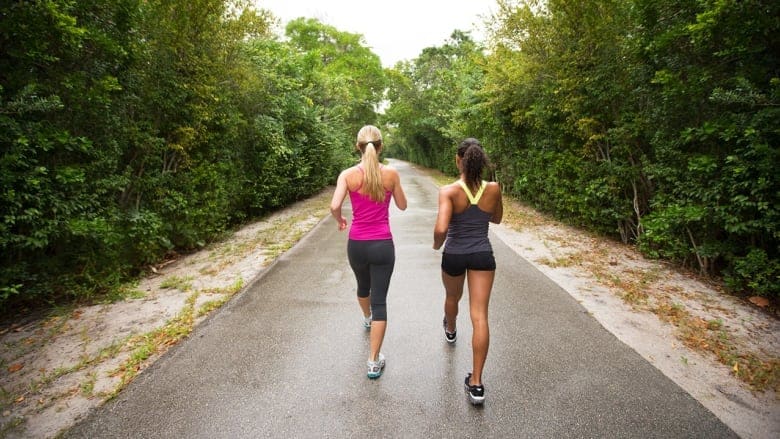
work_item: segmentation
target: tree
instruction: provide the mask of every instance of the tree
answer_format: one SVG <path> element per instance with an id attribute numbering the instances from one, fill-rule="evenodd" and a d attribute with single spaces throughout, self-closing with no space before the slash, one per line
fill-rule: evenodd
<path id="1" fill-rule="evenodd" d="M 485 137 L 494 141 L 499 169 L 510 190 L 533 204 L 571 222 L 634 241 L 650 256 L 667 258 L 699 269 L 704 274 L 724 274 L 735 289 L 773 295 L 780 291 L 780 275 L 778 259 L 778 180 L 773 169 L 778 161 L 778 130 L 771 120 L 778 120 L 778 7 L 774 2 L 721 0 L 701 1 L 555 1 L 501 1 L 491 39 L 492 45 L 479 107 L 479 120 L 488 121 Z"/>
<path id="2" fill-rule="evenodd" d="M 393 140 L 389 147 L 399 155 L 410 160 L 451 173 L 455 171 L 453 161 L 456 146 L 462 138 L 474 136 L 464 131 L 464 121 L 469 118 L 474 94 L 482 80 L 482 68 L 480 64 L 483 56 L 481 49 L 467 33 L 455 30 L 442 47 L 426 47 L 419 56 L 412 61 L 399 63 L 391 73 L 392 82 L 386 94 L 391 103 L 384 118 L 393 128 L 391 132 Z"/>
<path id="3" fill-rule="evenodd" d="M 335 28 L 313 19 L 300 18 L 287 23 L 286 32 L 290 44 L 304 56 L 305 70 L 313 77 L 312 82 L 321 84 L 320 88 L 312 91 L 311 97 L 316 104 L 328 110 L 327 115 L 331 119 L 344 122 L 347 126 L 348 138 L 352 139 L 364 124 L 377 124 L 376 109 L 383 96 L 386 80 L 379 57 L 366 46 L 362 35 L 339 31 Z"/>
<path id="4" fill-rule="evenodd" d="M 309 55 L 269 34 L 270 14 L 252 9 L 250 0 L 84 0 L 53 0 L 42 2 L 4 2 L 0 8 L 0 129 L 0 183 L 0 308 L 69 299 L 88 300 L 116 289 L 170 252 L 201 247 L 237 223 L 307 196 L 331 182 L 348 160 L 358 118 L 371 117 L 384 78 L 365 75 L 374 67 L 381 73 L 377 57 L 351 36 L 328 67 L 311 70 Z M 363 71 L 350 69 L 357 63 L 369 67 Z M 343 84 L 364 83 L 354 90 Z"/>

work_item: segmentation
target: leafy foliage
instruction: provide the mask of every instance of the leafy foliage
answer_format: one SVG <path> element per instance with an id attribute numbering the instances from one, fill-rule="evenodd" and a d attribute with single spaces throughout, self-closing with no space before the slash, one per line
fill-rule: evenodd
<path id="1" fill-rule="evenodd" d="M 482 71 L 479 64 L 482 57 L 481 49 L 467 33 L 456 30 L 442 47 L 427 47 L 413 62 L 401 62 L 390 73 L 391 83 L 386 97 L 392 104 L 385 114 L 385 119 L 393 128 L 390 132 L 393 141 L 389 143 L 389 153 L 410 160 L 451 173 L 455 171 L 453 159 L 457 143 L 462 139 L 464 132 L 460 125 L 462 118 L 457 116 L 462 112 L 468 112 L 473 92 L 478 88 L 482 78 Z"/>
<path id="2" fill-rule="evenodd" d="M 500 0 L 490 30 L 489 55 L 458 58 L 459 69 L 439 56 L 457 47 L 450 42 L 439 48 L 426 48 L 412 64 L 402 65 L 396 71 L 388 118 L 399 126 L 394 136 L 404 157 L 445 170 L 448 146 L 465 136 L 479 137 L 487 146 L 505 190 L 569 222 L 633 242 L 650 256 L 664 258 L 698 269 L 704 274 L 725 276 L 734 289 L 760 295 L 778 296 L 780 185 L 776 168 L 780 160 L 778 121 L 780 117 L 780 61 L 780 5 L 762 0 L 587 0 Z M 476 76 L 457 74 L 464 71 L 480 72 Z"/>
<path id="3" fill-rule="evenodd" d="M 41 2 L 4 2 L 0 9 L 0 184 L 0 308 L 7 310 L 20 305 L 71 299 L 86 299 L 106 293 L 168 253 L 201 247 L 234 225 L 314 193 L 330 183 L 349 160 L 356 124 L 375 122 L 374 106 L 380 101 L 384 78 L 378 58 L 363 46 L 360 36 L 342 33 L 313 21 L 297 24 L 334 36 L 334 41 L 310 40 L 305 52 L 297 39 L 281 43 L 270 31 L 273 18 L 268 12 L 254 10 L 248 0 L 88 0 L 82 1 L 56 0 Z M 327 53 L 328 66 L 313 68 L 311 53 Z M 357 83 L 364 85 L 353 90 L 348 84 Z"/>

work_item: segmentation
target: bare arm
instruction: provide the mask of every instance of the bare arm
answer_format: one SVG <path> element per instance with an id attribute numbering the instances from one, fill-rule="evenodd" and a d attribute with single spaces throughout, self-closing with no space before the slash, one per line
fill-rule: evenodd
<path id="1" fill-rule="evenodd" d="M 393 180 L 394 181 L 392 195 L 396 205 L 401 211 L 406 210 L 407 206 L 407 201 L 401 183 L 399 174 L 395 170 Z"/>
<path id="2" fill-rule="evenodd" d="M 503 215 L 503 204 L 501 190 L 499 184 L 494 182 L 489 184 L 495 185 L 497 193 L 498 200 L 497 201 L 496 208 L 491 217 L 490 222 L 497 224 L 501 223 Z"/>
<path id="3" fill-rule="evenodd" d="M 339 230 L 345 230 L 347 226 L 347 220 L 342 215 L 342 205 L 347 193 L 346 171 L 343 171 L 338 178 L 336 187 L 330 205 L 330 210 L 331 214 L 337 221 Z"/>
<path id="4" fill-rule="evenodd" d="M 443 245 L 446 238 L 447 232 L 453 209 L 452 202 L 446 188 L 439 189 L 438 206 L 438 212 L 434 230 L 434 236 L 433 249 L 438 250 Z"/>

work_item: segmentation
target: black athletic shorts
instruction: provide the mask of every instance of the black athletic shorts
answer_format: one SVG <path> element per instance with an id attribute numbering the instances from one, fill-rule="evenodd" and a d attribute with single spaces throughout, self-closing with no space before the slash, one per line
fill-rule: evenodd
<path id="1" fill-rule="evenodd" d="M 487 271 L 494 271 L 496 268 L 495 258 L 492 252 L 479 252 L 468 254 L 453 254 L 443 253 L 441 267 L 444 272 L 451 276 L 459 276 L 464 274 L 466 270 Z"/>

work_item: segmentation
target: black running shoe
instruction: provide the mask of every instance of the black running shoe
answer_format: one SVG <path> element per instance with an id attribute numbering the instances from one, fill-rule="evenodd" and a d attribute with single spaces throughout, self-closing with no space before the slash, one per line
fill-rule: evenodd
<path id="1" fill-rule="evenodd" d="M 484 390 L 485 390 L 483 385 L 470 385 L 470 379 L 473 373 L 468 373 L 465 379 L 465 390 L 468 395 L 470 402 L 474 405 L 479 405 L 484 403 L 485 397 Z"/>
<path id="2" fill-rule="evenodd" d="M 455 343 L 457 336 L 457 330 L 450 332 L 447 329 L 447 325 L 446 316 L 443 320 L 444 331 L 445 335 L 445 339 L 449 344 Z"/>

